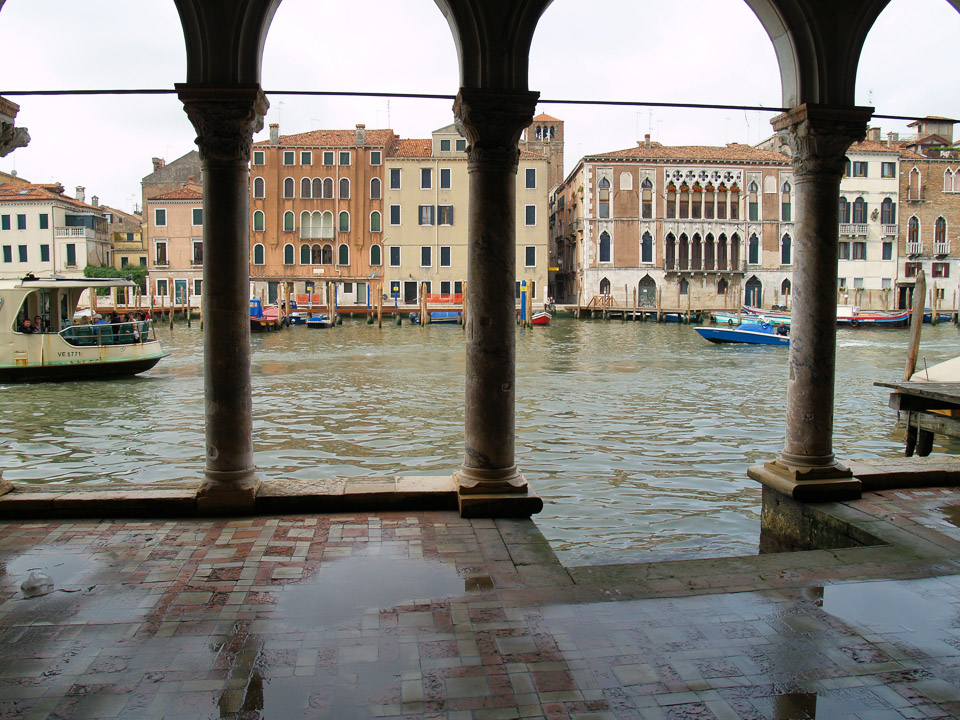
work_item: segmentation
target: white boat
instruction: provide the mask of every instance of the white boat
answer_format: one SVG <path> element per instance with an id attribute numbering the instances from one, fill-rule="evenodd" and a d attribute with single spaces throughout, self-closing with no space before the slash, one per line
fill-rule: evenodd
<path id="1" fill-rule="evenodd" d="M 960 357 L 956 357 L 946 361 L 927 367 L 923 361 L 920 362 L 921 367 L 914 372 L 910 379 L 913 382 L 960 382 Z"/>
<path id="2" fill-rule="evenodd" d="M 98 288 L 135 287 L 135 283 L 120 279 L 83 279 L 37 278 L 29 275 L 22 279 L 0 279 L 0 383 L 102 379 L 139 373 L 151 369 L 165 355 L 149 321 L 92 324 L 86 323 L 71 324 L 84 289 L 94 293 Z M 42 331 L 24 331 L 23 320 L 28 317 L 32 322 L 37 316 L 41 317 Z"/>

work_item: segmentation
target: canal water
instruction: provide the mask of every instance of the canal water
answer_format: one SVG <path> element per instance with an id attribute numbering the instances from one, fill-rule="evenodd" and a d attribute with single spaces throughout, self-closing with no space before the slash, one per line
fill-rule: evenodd
<path id="1" fill-rule="evenodd" d="M 566 564 L 583 564 L 753 554 L 758 544 L 760 488 L 746 477 L 747 466 L 773 458 L 783 444 L 787 355 L 784 348 L 710 345 L 686 325 L 589 321 L 557 317 L 551 327 L 517 331 L 517 463 L 546 503 L 536 522 Z M 341 327 L 322 331 L 300 327 L 252 338 L 256 461 L 264 479 L 398 474 L 447 475 L 463 460 L 464 331 L 457 326 L 373 326 L 348 318 Z M 204 454 L 202 335 L 198 323 L 158 329 L 169 356 L 148 374 L 124 380 L 0 387 L 0 464 L 5 478 L 17 483 L 158 482 L 200 478 Z M 835 448 L 840 457 L 896 456 L 902 453 L 903 433 L 895 429 L 895 413 L 886 407 L 888 391 L 873 386 L 874 380 L 902 380 L 907 331 L 899 330 L 839 330 Z M 947 324 L 924 328 L 920 360 L 932 364 L 958 354 L 958 329 Z M 954 449 L 938 443 L 934 452 Z"/>

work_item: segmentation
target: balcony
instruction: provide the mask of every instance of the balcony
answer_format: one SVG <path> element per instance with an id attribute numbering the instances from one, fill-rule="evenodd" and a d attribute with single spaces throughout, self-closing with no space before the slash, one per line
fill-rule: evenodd
<path id="1" fill-rule="evenodd" d="M 97 239 L 97 233 L 92 229 L 81 227 L 74 227 L 56 227 L 54 233 L 55 238 L 70 238 L 77 239 L 81 238 L 93 240 Z"/>
<path id="2" fill-rule="evenodd" d="M 923 253 L 923 246 L 922 242 L 906 242 L 906 253 L 909 255 L 919 255 Z"/>
<path id="3" fill-rule="evenodd" d="M 945 242 L 934 242 L 933 250 L 934 255 L 946 255 L 950 254 L 950 245 L 949 241 Z"/>
<path id="4" fill-rule="evenodd" d="M 839 234 L 847 236 L 867 236 L 867 224 L 839 224 Z"/>
<path id="5" fill-rule="evenodd" d="M 898 225 L 888 225 L 886 224 L 882 226 L 882 235 L 896 237 L 898 234 Z"/>
<path id="6" fill-rule="evenodd" d="M 333 227 L 314 228 L 306 227 L 301 227 L 300 238 L 302 240 L 315 239 L 323 239 L 332 240 L 335 236 Z"/>

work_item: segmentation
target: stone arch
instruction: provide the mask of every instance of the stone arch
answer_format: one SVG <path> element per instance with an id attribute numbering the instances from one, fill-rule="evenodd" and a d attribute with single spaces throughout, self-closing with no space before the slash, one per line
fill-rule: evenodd
<path id="1" fill-rule="evenodd" d="M 642 307 L 656 307 L 657 287 L 656 281 L 647 273 L 638 283 L 638 304 Z"/>

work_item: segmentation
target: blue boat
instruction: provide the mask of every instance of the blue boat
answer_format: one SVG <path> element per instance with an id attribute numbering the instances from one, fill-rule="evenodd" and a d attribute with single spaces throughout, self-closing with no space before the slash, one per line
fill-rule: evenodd
<path id="1" fill-rule="evenodd" d="M 316 314 L 308 317 L 306 321 L 307 327 L 315 329 L 330 328 L 332 324 L 326 314 Z"/>
<path id="2" fill-rule="evenodd" d="M 460 321 L 461 311 L 430 311 L 429 316 L 431 324 L 458 324 Z M 420 324 L 420 313 L 410 313 L 409 318 L 412 324 Z"/>
<path id="3" fill-rule="evenodd" d="M 768 323 L 755 323 L 745 322 L 738 326 L 728 327 L 695 327 L 696 332 L 705 339 L 713 343 L 736 343 L 789 346 L 789 336 L 782 333 L 786 330 L 786 326 L 775 327 Z"/>

